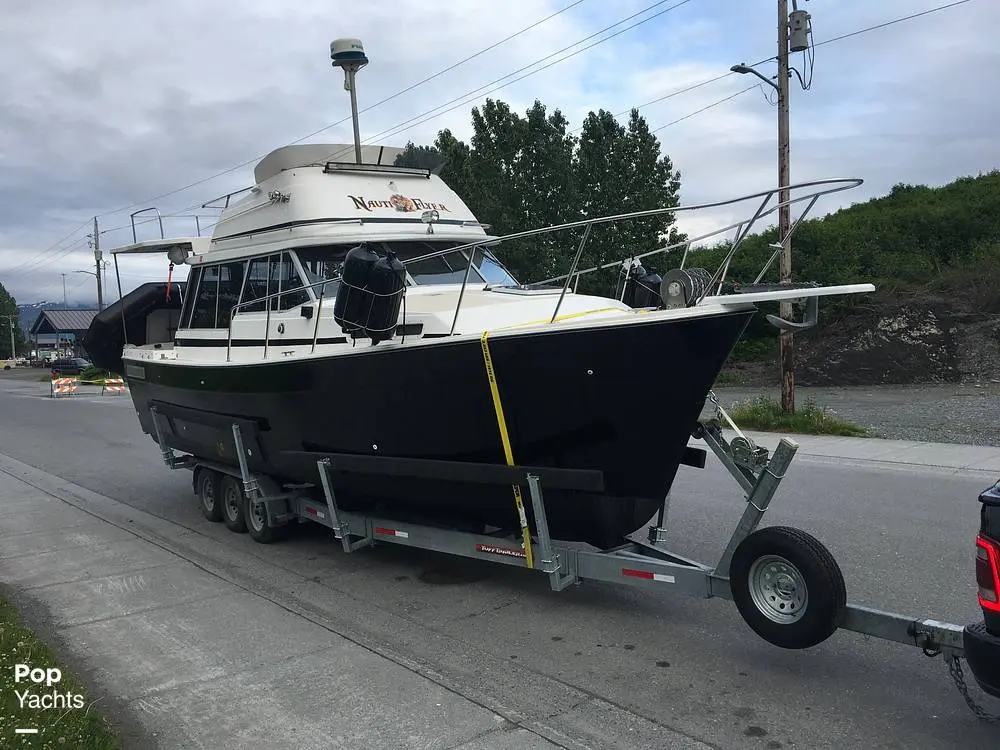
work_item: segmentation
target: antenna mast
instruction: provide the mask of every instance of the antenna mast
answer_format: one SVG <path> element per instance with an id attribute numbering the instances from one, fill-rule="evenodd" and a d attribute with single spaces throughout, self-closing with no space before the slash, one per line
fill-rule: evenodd
<path id="1" fill-rule="evenodd" d="M 356 162 L 359 166 L 362 162 L 356 87 L 356 73 L 369 62 L 365 54 L 361 40 L 353 38 L 341 38 L 333 41 L 330 46 L 332 66 L 343 68 L 345 75 L 344 89 L 350 91 Z"/>

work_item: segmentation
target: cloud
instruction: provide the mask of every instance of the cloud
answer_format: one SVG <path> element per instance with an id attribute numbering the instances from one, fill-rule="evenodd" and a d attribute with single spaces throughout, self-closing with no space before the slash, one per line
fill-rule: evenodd
<path id="1" fill-rule="evenodd" d="M 130 212 L 154 204 L 165 214 L 200 212 L 207 227 L 214 219 L 201 203 L 251 184 L 253 163 L 270 150 L 349 116 L 349 99 L 328 59 L 329 42 L 338 35 L 362 37 L 372 62 L 358 77 L 362 110 L 568 5 L 568 0 L 519 0 L 515 14 L 506 3 L 402 1 L 344 7 L 308 0 L 286 7 L 257 0 L 146 2 L 79 1 L 71 4 L 24 3 L 0 25 L 0 117 L 0 280 L 20 301 L 61 300 L 63 272 L 69 299 L 92 300 L 93 277 L 72 272 L 94 266 L 86 241 L 90 217 L 100 213 L 104 247 L 131 241 Z M 862 176 L 866 185 L 818 204 L 820 212 L 885 192 L 896 182 L 942 183 L 999 165 L 1000 145 L 991 135 L 999 113 L 990 73 L 999 63 L 990 34 L 1000 21 L 1000 5 L 976 0 L 956 8 L 817 48 L 811 91 L 792 81 L 792 181 L 839 176 Z M 589 110 L 622 111 L 774 53 L 774 1 L 702 3 L 695 0 L 493 94 L 521 112 L 537 98 L 578 125 Z M 756 81 L 736 74 L 641 109 L 653 129 L 709 107 L 703 112 L 656 131 L 665 151 L 682 173 L 682 202 L 701 203 L 772 188 L 776 183 L 775 109 L 757 89 L 712 106 Z M 639 0 L 610 4 L 587 1 L 471 61 L 361 115 L 362 137 L 390 145 L 430 142 L 444 126 L 468 139 L 469 111 L 479 98 L 423 123 L 419 115 L 505 75 L 652 4 Z M 807 4 L 818 41 L 920 10 L 904 0 L 852 1 L 831 9 Z M 683 229 L 696 232 L 735 220 L 750 210 L 715 209 L 683 220 Z M 131 261 L 124 286 L 166 276 L 166 261 Z M 349 120 L 306 140 L 310 142 L 350 142 Z M 168 235 L 193 232 L 191 218 L 166 218 Z M 244 162 L 248 165 L 191 188 L 151 200 Z M 139 238 L 156 236 L 155 222 L 140 225 Z M 669 2 L 625 24 L 635 23 L 673 4 Z M 408 128 L 393 131 L 393 125 L 416 118 Z M 773 63 L 759 68 L 772 76 Z M 803 71 L 801 54 L 792 62 Z"/>

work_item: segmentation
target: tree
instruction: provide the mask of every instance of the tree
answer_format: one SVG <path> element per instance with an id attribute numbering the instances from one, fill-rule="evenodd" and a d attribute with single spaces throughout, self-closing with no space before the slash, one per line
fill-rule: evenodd
<path id="1" fill-rule="evenodd" d="M 394 161 L 394 166 L 423 169 L 434 171 L 441 168 L 445 160 L 440 151 L 432 146 L 417 146 L 410 140 Z"/>
<path id="2" fill-rule="evenodd" d="M 584 122 L 574 164 L 576 182 L 582 201 L 583 212 L 588 218 L 672 207 L 679 203 L 680 174 L 674 170 L 669 156 L 660 156 L 660 144 L 636 109 L 632 109 L 627 129 L 605 110 L 590 113 Z M 672 211 L 649 217 L 626 220 L 594 227 L 581 267 L 588 267 L 651 251 L 669 243 L 682 241 L 684 237 L 674 226 L 676 218 Z M 588 283 L 587 290 L 600 291 L 603 279 L 614 284 L 617 278 L 606 273 Z M 653 256 L 645 265 L 664 264 L 663 259 Z"/>
<path id="3" fill-rule="evenodd" d="M 480 221 L 490 225 L 490 234 L 503 235 L 614 214 L 677 206 L 681 178 L 636 109 L 632 111 L 626 128 L 605 110 L 587 115 L 579 140 L 568 133 L 568 121 L 557 108 L 550 113 L 537 99 L 522 117 L 503 102 L 488 99 L 485 104 L 472 110 L 473 135 L 466 145 L 446 129 L 440 132 L 433 146 L 408 145 L 396 164 L 427 164 L 421 159 L 442 158 L 441 178 L 463 199 Z M 681 240 L 672 212 L 593 228 L 578 268 L 585 268 L 655 249 Z M 493 247 L 494 251 L 520 281 L 537 281 L 568 272 L 584 230 L 577 229 L 541 234 Z M 617 274 L 613 269 L 601 281 L 596 273 L 581 278 L 580 291 L 607 291 L 609 279 L 613 286 Z"/>
<path id="4" fill-rule="evenodd" d="M 470 148 L 454 136 L 449 129 L 440 131 L 433 147 L 443 157 L 443 166 L 439 174 L 444 182 L 466 202 L 477 216 L 479 215 L 474 206 L 470 204 L 468 199 L 471 188 L 471 178 L 469 171 Z"/>
<path id="5" fill-rule="evenodd" d="M 0 283 L 0 360 L 12 359 L 17 356 L 16 352 L 23 352 L 26 346 L 23 332 L 20 326 L 16 301 Z M 11 352 L 11 326 L 13 326 L 14 338 L 14 352 Z"/>
<path id="6" fill-rule="evenodd" d="M 502 235 L 569 222 L 580 217 L 572 170 L 574 139 L 567 134 L 568 122 L 558 109 L 548 114 L 542 102 L 536 101 L 523 118 L 502 102 L 487 100 L 483 107 L 472 110 L 473 135 L 469 145 L 459 140 L 448 130 L 440 131 L 433 148 L 446 160 L 440 176 L 466 203 L 482 223 L 489 224 L 491 235 Z M 540 235 L 499 245 L 491 248 L 518 279 L 524 281 L 540 280 L 558 272 L 559 261 L 572 246 L 564 233 Z"/>

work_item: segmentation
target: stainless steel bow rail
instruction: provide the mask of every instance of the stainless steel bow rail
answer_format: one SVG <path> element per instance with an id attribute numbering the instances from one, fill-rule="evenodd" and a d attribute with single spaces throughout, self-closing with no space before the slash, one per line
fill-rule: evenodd
<path id="1" fill-rule="evenodd" d="M 601 551 L 550 538 L 542 488 L 599 492 L 605 487 L 602 471 L 336 454 L 316 454 L 319 484 L 286 485 L 250 470 L 250 463 L 260 461 L 259 427 L 254 421 L 219 418 L 220 454 L 217 460 L 176 453 L 164 440 L 164 420 L 183 418 L 182 409 L 163 404 L 152 407 L 156 437 L 165 464 L 172 469 L 193 469 L 193 482 L 204 516 L 263 543 L 275 542 L 294 523 L 314 522 L 330 528 L 346 554 L 384 542 L 537 570 L 547 576 L 553 592 L 588 581 L 602 581 L 651 590 L 669 588 L 700 597 L 731 599 L 747 624 L 766 641 L 783 648 L 798 649 L 817 645 L 840 629 L 917 647 L 928 657 L 943 656 L 966 703 L 980 719 L 993 720 L 970 695 L 962 671 L 964 627 L 928 618 L 916 618 L 847 603 L 843 572 L 829 551 L 816 539 L 802 530 L 783 526 L 758 528 L 799 447 L 793 440 L 783 436 L 773 454 L 740 432 L 730 441 L 723 436 L 723 421 L 736 428 L 714 397 L 715 415 L 699 420 L 691 436 L 704 441 L 744 491 L 744 510 L 716 565 L 708 565 L 671 552 L 665 545 L 669 494 L 644 539 L 637 539 Z M 534 565 L 530 565 L 513 521 L 510 529 L 476 533 L 343 510 L 336 500 L 336 478 L 347 474 L 439 479 L 473 485 L 520 486 L 528 490 L 533 518 Z M 704 469 L 707 450 L 689 445 L 681 464 Z M 232 438 L 227 446 L 220 437 L 226 432 Z"/>

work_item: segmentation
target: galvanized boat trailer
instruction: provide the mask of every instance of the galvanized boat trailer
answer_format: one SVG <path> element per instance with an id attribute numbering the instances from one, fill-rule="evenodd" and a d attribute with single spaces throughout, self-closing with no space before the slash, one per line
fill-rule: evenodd
<path id="1" fill-rule="evenodd" d="M 190 455 L 179 455 L 165 445 L 160 420 L 169 417 L 153 408 L 156 436 L 164 462 L 172 469 L 193 469 L 195 490 L 207 519 L 224 522 L 233 532 L 247 531 L 257 542 L 268 543 L 277 540 L 290 524 L 311 521 L 330 528 L 347 554 L 385 542 L 538 570 L 547 575 L 554 592 L 590 579 L 642 588 L 671 588 L 704 598 L 732 599 L 746 623 L 765 640 L 781 648 L 798 649 L 820 644 L 839 628 L 916 647 L 929 657 L 942 655 L 959 690 L 970 709 L 982 720 L 994 720 L 969 693 L 960 660 L 964 657 L 963 626 L 930 619 L 919 619 L 847 603 L 843 573 L 830 552 L 809 533 L 790 527 L 758 527 L 799 446 L 784 436 L 772 455 L 741 432 L 711 394 L 716 415 L 699 420 L 692 436 L 705 442 L 745 492 L 745 509 L 717 563 L 713 567 L 672 553 L 664 547 L 670 498 L 668 494 L 646 538 L 603 550 L 550 538 L 542 488 L 601 491 L 604 476 L 598 471 L 330 454 L 317 461 L 321 485 L 279 485 L 275 480 L 249 472 L 244 432 L 252 423 L 232 424 L 232 437 L 239 468 Z M 338 506 L 335 489 L 336 475 L 369 474 L 527 487 L 536 530 L 528 549 L 511 531 L 476 533 L 346 511 Z M 707 451 L 689 446 L 683 464 L 704 468 Z M 723 436 L 723 419 L 738 435 L 729 442 Z"/>

